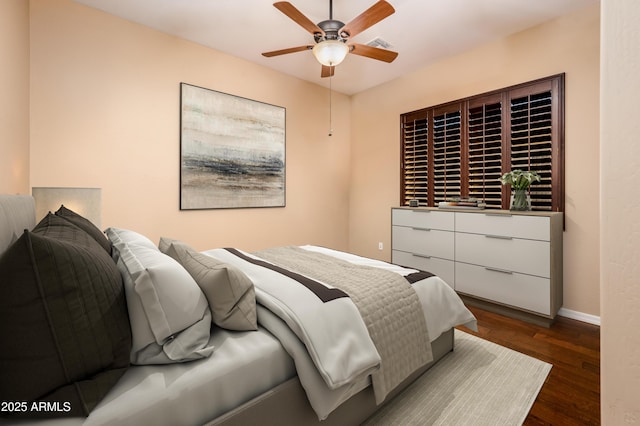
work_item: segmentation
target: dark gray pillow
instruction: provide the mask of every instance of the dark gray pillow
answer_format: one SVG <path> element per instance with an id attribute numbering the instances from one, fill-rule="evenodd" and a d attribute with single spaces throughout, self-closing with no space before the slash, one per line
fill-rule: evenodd
<path id="1" fill-rule="evenodd" d="M 112 244 L 103 232 L 100 231 L 91 221 L 62 205 L 55 213 L 55 215 L 61 217 L 77 226 L 83 230 L 93 238 L 111 255 L 112 251 Z"/>
<path id="2" fill-rule="evenodd" d="M 129 364 L 131 337 L 122 279 L 114 262 L 101 246 L 86 232 L 67 221 L 50 213 L 31 232 L 26 231 L 0 258 L 0 401 L 43 401 L 60 403 L 60 410 L 53 412 L 28 412 L 22 414 L 29 417 L 56 416 L 87 416 L 126 370 Z"/>

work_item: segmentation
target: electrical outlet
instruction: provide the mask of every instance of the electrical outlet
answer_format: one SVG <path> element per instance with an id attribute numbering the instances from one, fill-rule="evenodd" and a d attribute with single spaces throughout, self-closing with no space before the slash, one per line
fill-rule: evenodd
<path id="1" fill-rule="evenodd" d="M 383 242 L 379 242 L 378 245 L 378 250 L 383 250 Z"/>

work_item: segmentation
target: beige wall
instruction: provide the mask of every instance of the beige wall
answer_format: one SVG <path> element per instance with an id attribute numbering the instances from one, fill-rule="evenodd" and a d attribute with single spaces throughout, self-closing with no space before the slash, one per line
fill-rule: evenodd
<path id="1" fill-rule="evenodd" d="M 73 186 L 102 188 L 103 200 L 102 225 L 136 229 L 156 241 L 162 235 L 185 240 L 200 249 L 230 245 L 250 250 L 272 245 L 313 243 L 347 250 L 350 147 L 350 98 L 339 94 L 333 96 L 333 137 L 328 137 L 328 97 L 325 89 L 225 54 L 129 22 L 67 0 L 31 0 L 31 186 Z M 280 106 L 286 107 L 286 208 L 185 211 L 179 211 L 179 82 L 184 82 Z"/>
<path id="2" fill-rule="evenodd" d="M 390 260 L 390 207 L 399 205 L 400 168 L 399 117 L 402 113 L 562 72 L 566 72 L 566 231 L 564 237 L 564 308 L 599 316 L 599 214 L 598 210 L 599 54 L 599 10 L 597 5 L 574 14 L 447 59 L 381 86 L 353 96 L 352 127 L 352 169 L 350 223 L 350 250 L 363 255 Z M 378 251 L 378 242 L 384 242 L 384 251 Z"/>
<path id="3" fill-rule="evenodd" d="M 601 332 L 601 406 L 603 425 L 640 425 L 640 187 L 640 122 L 637 117 L 640 88 L 640 2 L 633 0 L 602 0 L 601 113 L 601 260 L 602 327 Z"/>
<path id="4" fill-rule="evenodd" d="M 29 186 L 82 186 L 103 188 L 103 225 L 135 228 L 155 239 L 162 234 L 189 241 L 199 249 L 228 244 L 250 249 L 279 244 L 315 243 L 383 259 L 390 259 L 390 207 L 399 204 L 399 114 L 419 108 L 561 72 L 567 73 L 566 156 L 565 308 L 599 316 L 599 248 L 598 165 L 599 10 L 594 7 L 451 58 L 350 98 L 334 95 L 334 136 L 327 137 L 327 114 L 327 90 L 213 50 L 151 30 L 66 0 L 31 0 L 31 162 Z M 179 85 L 180 81 L 287 107 L 287 208 L 196 211 L 178 211 L 179 147 Z M 377 251 L 378 242 L 384 242 L 384 251 Z"/>
<path id="5" fill-rule="evenodd" d="M 0 193 L 20 193 L 24 194 L 29 192 L 29 2 L 22 0 L 1 0 L 0 5 L 0 71 L 0 138 Z"/>

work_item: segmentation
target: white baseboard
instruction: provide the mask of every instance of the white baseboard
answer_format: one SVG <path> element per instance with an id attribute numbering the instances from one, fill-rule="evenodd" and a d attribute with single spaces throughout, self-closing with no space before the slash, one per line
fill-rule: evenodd
<path id="1" fill-rule="evenodd" d="M 558 315 L 568 318 L 591 324 L 595 325 L 600 326 L 601 322 L 600 321 L 600 317 L 593 315 L 571 310 L 564 308 L 560 308 Z"/>

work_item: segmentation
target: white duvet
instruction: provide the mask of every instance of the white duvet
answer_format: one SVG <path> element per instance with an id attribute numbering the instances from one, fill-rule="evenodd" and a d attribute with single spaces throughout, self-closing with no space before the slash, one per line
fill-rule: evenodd
<path id="1" fill-rule="evenodd" d="M 298 375 L 312 406 L 320 419 L 324 419 L 342 402 L 369 384 L 369 374 L 378 367 L 380 359 L 355 306 L 348 297 L 324 303 L 302 286 L 292 285 L 292 279 L 281 274 L 251 263 L 224 249 L 216 249 L 203 252 L 238 267 L 255 283 L 258 306 L 258 322 L 276 336 L 294 359 Z M 435 275 L 412 284 L 422 305 L 431 342 L 436 339 L 444 332 L 455 326 L 464 325 L 472 329 L 476 328 L 476 319 L 462 302 L 453 289 Z M 300 248 L 317 252 L 359 265 L 381 268 L 405 276 L 418 271 L 384 262 L 326 248 L 306 245 Z"/>

